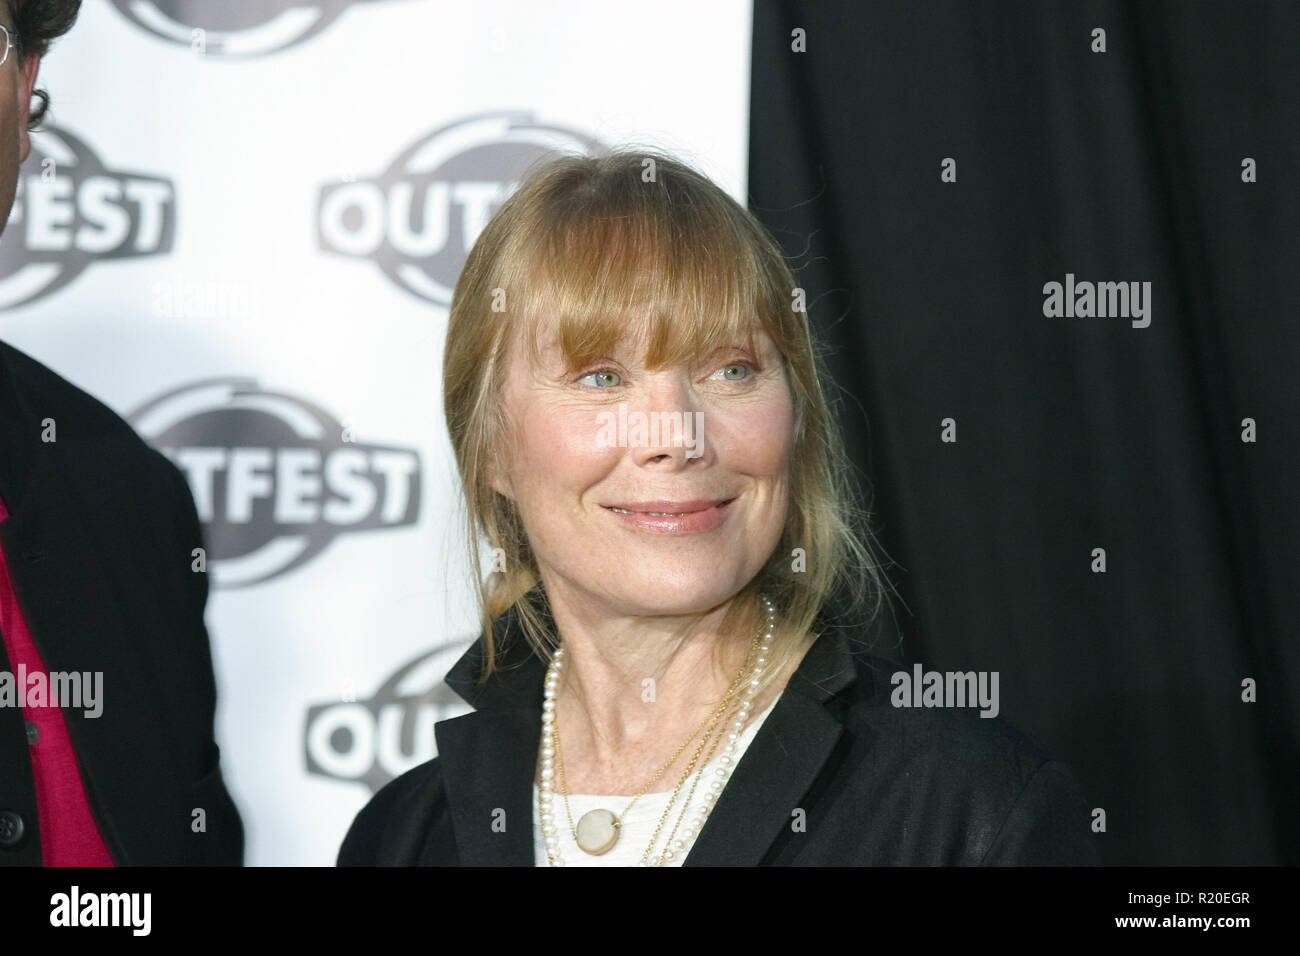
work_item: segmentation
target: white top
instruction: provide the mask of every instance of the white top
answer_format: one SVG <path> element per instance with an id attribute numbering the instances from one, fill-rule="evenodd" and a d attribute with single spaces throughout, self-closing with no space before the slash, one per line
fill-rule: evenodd
<path id="1" fill-rule="evenodd" d="M 578 847 L 570 831 L 563 798 L 554 792 L 552 815 L 561 834 L 559 855 L 565 866 L 635 866 L 640 862 L 673 794 L 672 789 L 659 793 L 645 793 L 621 819 L 620 837 L 614 848 L 599 856 L 588 855 Z M 605 795 L 569 794 L 568 799 L 574 824 L 588 811 L 603 808 L 619 815 L 632 800 L 632 795 Z M 538 806 L 539 788 L 534 782 L 532 799 L 535 866 L 548 866 L 548 859 L 542 834 Z M 661 852 L 666 838 L 676 824 L 695 776 L 694 772 L 687 780 L 655 843 L 655 852 Z M 738 740 L 734 759 L 738 762 L 779 699 L 780 694 L 762 713 L 751 719 Z M 707 764 L 692 798 L 695 808 L 705 803 L 704 795 L 719 766 L 724 745 L 720 743 L 714 758 Z M 685 853 L 679 851 L 673 860 L 665 861 L 665 866 L 681 866 L 689 850 L 689 844 Z M 688 811 L 681 824 L 683 828 L 697 814 Z"/>

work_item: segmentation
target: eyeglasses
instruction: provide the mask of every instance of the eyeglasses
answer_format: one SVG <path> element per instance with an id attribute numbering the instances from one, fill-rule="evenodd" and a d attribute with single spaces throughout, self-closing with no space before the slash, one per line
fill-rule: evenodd
<path id="1" fill-rule="evenodd" d="M 0 33 L 2 33 L 4 42 L 3 51 L 0 51 L 0 67 L 7 61 L 10 50 L 19 48 L 20 37 L 18 33 L 12 32 L 6 27 L 0 24 Z"/>

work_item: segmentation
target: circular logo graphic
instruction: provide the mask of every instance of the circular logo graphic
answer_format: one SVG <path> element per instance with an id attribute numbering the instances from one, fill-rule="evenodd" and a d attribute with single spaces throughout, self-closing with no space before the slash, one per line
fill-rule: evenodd
<path id="1" fill-rule="evenodd" d="M 344 700 L 308 707 L 304 740 L 307 773 L 334 779 L 365 783 L 374 793 L 394 778 L 436 756 L 435 723 L 470 712 L 472 708 L 442 680 L 473 642 L 467 641 L 445 645 L 409 661 L 394 672 L 370 698 L 356 699 L 355 694 L 345 694 Z"/>
<path id="2" fill-rule="evenodd" d="M 170 180 L 151 175 L 109 170 L 88 144 L 65 129 L 53 127 L 31 136 L 31 152 L 20 168 L 15 202 L 0 242 L 0 309 L 14 308 L 52 293 L 73 281 L 93 261 L 142 257 L 170 252 L 173 244 L 175 213 L 174 188 Z"/>
<path id="3" fill-rule="evenodd" d="M 434 130 L 398 155 L 383 174 L 371 179 L 339 181 L 322 187 L 318 212 L 320 247 L 327 252 L 374 261 L 390 280 L 417 297 L 441 306 L 449 306 L 456 281 L 473 244 L 492 215 L 516 187 L 521 177 L 535 164 L 562 153 L 600 154 L 605 150 L 596 139 L 568 128 L 538 123 L 527 113 L 506 112 L 473 116 Z"/>
<path id="4" fill-rule="evenodd" d="M 275 52 L 304 41 L 323 31 L 349 7 L 378 0 L 112 0 L 114 6 L 135 25 L 156 36 L 206 54 L 225 56 L 257 56 Z"/>
<path id="5" fill-rule="evenodd" d="M 252 379 L 227 378 L 201 381 L 161 395 L 127 416 L 139 433 L 185 472 L 207 543 L 207 569 L 216 587 L 236 588 L 264 582 L 304 565 L 341 534 L 414 526 L 418 518 L 421 482 L 420 460 L 417 450 L 356 442 L 340 422 L 315 404 L 287 394 L 263 389 Z"/>

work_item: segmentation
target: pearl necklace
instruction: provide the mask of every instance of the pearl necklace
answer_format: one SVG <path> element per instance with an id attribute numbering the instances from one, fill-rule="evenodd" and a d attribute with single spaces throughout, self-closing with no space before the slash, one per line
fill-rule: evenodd
<path id="1" fill-rule="evenodd" d="M 767 663 L 776 625 L 774 605 L 766 595 L 760 595 L 768 620 L 742 703 L 731 726 L 727 744 L 708 790 L 680 838 L 674 840 L 707 764 L 700 768 L 677 823 L 661 853 L 651 858 L 651 852 L 681 788 L 691 773 L 721 714 L 717 715 L 676 789 L 639 865 L 660 866 L 689 851 L 736 765 L 735 753 Z M 538 805 L 541 829 L 550 866 L 565 866 L 559 847 L 560 833 L 553 816 L 554 800 L 553 781 L 559 740 L 555 712 L 559 673 L 563 666 L 564 648 L 560 647 L 546 676 L 542 718 L 541 759 Z M 585 814 L 571 833 L 581 849 L 594 856 L 606 852 L 618 841 L 621 821 L 609 810 L 599 809 Z M 723 710 L 733 691 L 728 691 L 719 709 Z M 687 744 L 683 744 L 668 765 L 675 761 Z M 567 792 L 562 789 L 561 794 L 568 810 Z"/>

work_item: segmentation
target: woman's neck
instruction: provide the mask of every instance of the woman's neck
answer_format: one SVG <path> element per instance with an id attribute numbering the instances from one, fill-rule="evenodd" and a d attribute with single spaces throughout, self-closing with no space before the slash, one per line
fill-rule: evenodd
<path id="1" fill-rule="evenodd" d="M 731 686 L 737 685 L 722 717 L 729 717 L 744 697 L 747 681 L 736 682 L 749 655 L 757 625 L 725 638 L 717 630 L 726 609 L 723 605 L 699 620 L 699 627 L 685 639 L 676 632 L 685 622 L 682 618 L 642 617 L 593 621 L 553 600 L 551 607 L 565 649 L 555 703 L 567 792 L 638 794 L 649 783 L 649 793 L 673 789 L 698 750 L 705 733 L 689 736 L 714 716 Z M 754 700 L 749 719 L 761 713 L 783 688 L 788 675 L 783 675 Z M 678 756 L 656 781 L 650 780 L 680 748 Z M 707 744 L 693 769 L 697 771 L 710 756 Z M 713 729 L 726 739 L 727 723 L 720 723 Z"/>

